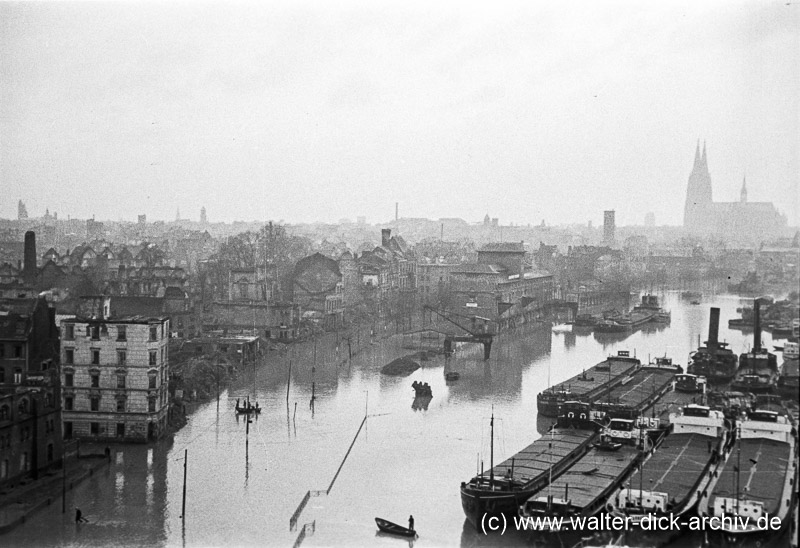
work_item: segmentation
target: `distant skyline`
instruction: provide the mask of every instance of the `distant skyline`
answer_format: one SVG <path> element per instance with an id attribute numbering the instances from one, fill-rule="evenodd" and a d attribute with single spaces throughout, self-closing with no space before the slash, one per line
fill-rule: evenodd
<path id="1" fill-rule="evenodd" d="M 753 0 L 654 3 L 638 2 L 359 2 L 183 3 L 161 2 L 0 2 L 0 218 L 17 218 L 17 200 L 25 202 L 31 218 L 56 210 L 59 215 L 102 220 L 174 220 L 178 207 L 182 217 L 197 220 L 204 205 L 210 222 L 282 219 L 289 223 L 332 222 L 365 216 L 370 224 L 394 220 L 396 201 L 402 217 L 459 217 L 471 222 L 497 216 L 502 224 L 602 224 L 603 210 L 615 209 L 617 225 L 641 225 L 651 210 L 658 225 L 680 225 L 697 142 L 706 143 L 715 201 L 736 201 L 745 175 L 749 201 L 770 201 L 796 226 L 800 209 L 800 3 Z"/>

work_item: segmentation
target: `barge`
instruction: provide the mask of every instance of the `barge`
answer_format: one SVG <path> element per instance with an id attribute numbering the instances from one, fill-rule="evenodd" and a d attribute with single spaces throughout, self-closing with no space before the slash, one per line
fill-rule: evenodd
<path id="1" fill-rule="evenodd" d="M 567 380 L 548 388 L 537 395 L 537 407 L 539 416 L 557 417 L 559 413 L 559 407 L 566 401 L 580 401 L 591 404 L 599 399 L 633 373 L 641 366 L 641 362 L 627 351 L 619 351 L 616 356 L 612 356 L 577 375 Z"/>

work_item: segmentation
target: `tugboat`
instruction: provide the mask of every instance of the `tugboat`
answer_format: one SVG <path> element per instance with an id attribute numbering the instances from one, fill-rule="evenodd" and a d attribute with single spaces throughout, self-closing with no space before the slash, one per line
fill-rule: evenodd
<path id="1" fill-rule="evenodd" d="M 778 376 L 776 356 L 761 347 L 760 300 L 756 299 L 754 303 L 754 343 L 751 352 L 740 354 L 739 361 L 739 370 L 731 385 L 731 390 L 754 393 L 761 393 L 770 392 L 777 384 Z"/>
<path id="2" fill-rule="evenodd" d="M 791 526 L 792 517 L 790 511 L 796 501 L 797 493 L 795 486 L 797 479 L 797 433 L 787 417 L 777 412 L 758 409 L 750 412 L 747 418 L 739 425 L 736 445 L 729 455 L 723 469 L 702 496 L 698 508 L 699 515 L 717 519 L 721 526 L 717 533 L 721 538 L 711 538 L 712 543 L 728 546 L 745 544 L 760 545 L 769 538 L 779 536 Z"/>
<path id="3" fill-rule="evenodd" d="M 788 398 L 797 398 L 798 393 L 800 393 L 800 345 L 795 342 L 785 342 L 783 352 L 783 362 L 781 366 L 778 380 L 776 390 L 781 396 Z"/>
<path id="4" fill-rule="evenodd" d="M 665 310 L 660 306 L 658 297 L 654 295 L 643 295 L 640 304 L 634 307 L 633 312 L 648 312 L 652 314 L 650 321 L 662 323 L 669 323 L 671 320 L 671 312 Z"/>
<path id="5" fill-rule="evenodd" d="M 730 437 L 729 423 L 721 412 L 705 406 L 691 404 L 684 407 L 682 411 L 671 415 L 672 432 L 668 434 L 659 447 L 630 478 L 627 485 L 619 489 L 609 501 L 608 509 L 612 514 L 628 516 L 633 524 L 639 525 L 641 521 L 671 514 L 681 516 L 694 509 L 702 492 L 706 489 L 718 468 L 724 464 L 724 457 Z"/>
<path id="6" fill-rule="evenodd" d="M 690 362 L 687 368 L 687 373 L 706 377 L 709 383 L 726 383 L 731 381 L 737 373 L 737 357 L 728 347 L 727 343 L 718 341 L 720 309 L 713 306 L 710 310 L 709 330 L 708 341 L 696 351 L 690 354 Z"/>

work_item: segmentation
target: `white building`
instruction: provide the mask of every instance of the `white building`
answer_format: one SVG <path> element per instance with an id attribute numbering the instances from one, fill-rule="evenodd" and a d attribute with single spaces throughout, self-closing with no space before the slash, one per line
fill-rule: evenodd
<path id="1" fill-rule="evenodd" d="M 166 432 L 169 403 L 168 387 L 169 371 L 168 340 L 169 336 L 169 318 L 133 316 L 113 319 L 75 318 L 62 321 L 61 345 L 63 425 L 64 437 L 126 441 L 145 441 L 158 438 Z"/>

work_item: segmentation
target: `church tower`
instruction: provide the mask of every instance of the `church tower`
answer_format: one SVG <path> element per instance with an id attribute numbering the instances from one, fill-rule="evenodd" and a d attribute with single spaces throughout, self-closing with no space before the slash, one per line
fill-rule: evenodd
<path id="1" fill-rule="evenodd" d="M 688 180 L 688 184 L 687 191 L 684 214 L 684 227 L 697 229 L 702 228 L 705 223 L 707 212 L 707 206 L 713 202 L 711 180 L 707 162 L 706 147 L 704 142 L 701 156 L 699 141 L 698 140 L 693 168 Z"/>

